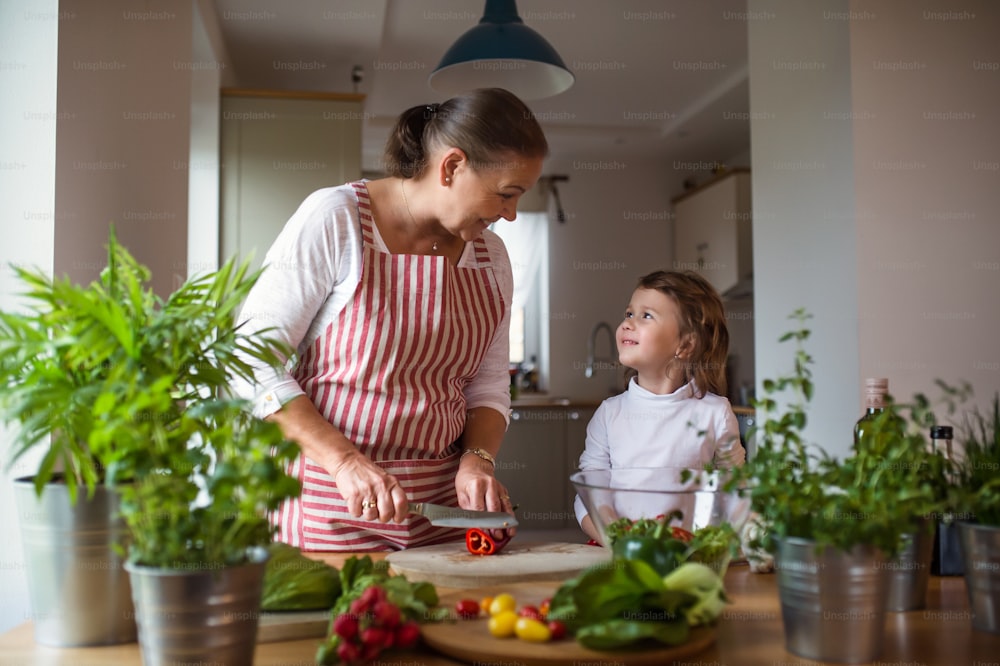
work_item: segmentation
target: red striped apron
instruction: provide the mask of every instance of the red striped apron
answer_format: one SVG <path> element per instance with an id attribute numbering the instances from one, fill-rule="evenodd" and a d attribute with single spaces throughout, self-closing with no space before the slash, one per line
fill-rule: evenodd
<path id="1" fill-rule="evenodd" d="M 357 197 L 363 242 L 361 278 L 351 300 L 299 360 L 292 373 L 322 414 L 365 454 L 397 479 L 411 502 L 431 502 L 457 506 L 455 482 L 460 452 L 456 442 L 465 426 L 466 406 L 463 389 L 472 380 L 502 320 L 504 309 L 483 237 L 473 240 L 475 268 L 456 268 L 446 257 L 384 253 L 375 248 L 370 199 L 364 182 L 352 183 Z M 351 517 L 332 477 L 317 463 L 301 455 L 288 471 L 302 483 L 302 496 L 286 503 L 277 514 L 280 540 L 310 551 L 389 550 L 461 539 L 461 529 L 432 527 L 425 518 L 411 515 L 400 525 Z"/>

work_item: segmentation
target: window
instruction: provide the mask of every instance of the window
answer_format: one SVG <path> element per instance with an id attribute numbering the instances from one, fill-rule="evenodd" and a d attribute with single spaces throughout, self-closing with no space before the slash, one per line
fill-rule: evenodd
<path id="1" fill-rule="evenodd" d="M 544 359 L 543 339 L 548 330 L 543 324 L 543 315 L 548 289 L 548 255 L 547 214 L 536 212 L 519 212 L 514 222 L 500 220 L 491 227 L 504 241 L 511 261 L 514 285 L 514 293 L 511 319 L 510 352 L 512 363 L 524 363 L 533 359 Z M 540 367 L 539 374 L 544 374 Z"/>

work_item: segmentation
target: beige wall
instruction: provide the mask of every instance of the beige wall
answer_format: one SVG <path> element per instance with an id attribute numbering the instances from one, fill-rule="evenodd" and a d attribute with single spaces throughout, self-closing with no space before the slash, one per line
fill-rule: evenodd
<path id="1" fill-rule="evenodd" d="M 56 170 L 55 241 L 55 271 L 79 282 L 93 281 L 105 264 L 108 228 L 113 222 L 123 243 L 152 271 L 154 288 L 164 296 L 175 287 L 173 273 L 182 273 L 187 260 L 187 218 L 192 56 L 192 2 L 152 0 L 138 4 L 129 0 L 108 0 L 97 3 L 80 0 L 62 0 L 59 10 L 68 17 L 60 23 Z"/>
<path id="2" fill-rule="evenodd" d="M 862 376 L 887 375 L 894 395 L 907 396 L 918 390 L 929 390 L 932 378 L 972 381 L 983 405 L 1000 387 L 1000 219 L 1000 14 L 1000 4 L 987 0 L 944 3 L 864 0 L 850 4 L 856 15 L 878 17 L 854 22 L 851 34 L 851 63 L 858 245 L 860 369 Z"/>
<path id="3" fill-rule="evenodd" d="M 808 349 L 815 359 L 816 390 L 808 438 L 838 456 L 850 449 L 852 425 L 862 410 L 860 383 L 867 375 L 888 375 L 893 394 L 907 399 L 916 391 L 932 392 L 935 378 L 972 381 L 982 405 L 1000 388 L 997 345 L 1000 231 L 995 214 L 1000 201 L 998 124 L 994 112 L 1000 95 L 1000 51 L 995 38 L 1000 8 L 987 0 L 944 4 L 904 0 L 795 2 L 784 0 L 750 0 L 748 10 L 754 191 L 756 383 L 790 369 L 791 351 L 776 341 L 789 324 L 785 318 L 794 308 L 805 307 L 815 315 Z"/>

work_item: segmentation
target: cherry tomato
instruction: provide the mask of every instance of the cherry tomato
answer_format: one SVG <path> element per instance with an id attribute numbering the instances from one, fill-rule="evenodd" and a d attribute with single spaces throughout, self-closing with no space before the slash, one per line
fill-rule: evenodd
<path id="1" fill-rule="evenodd" d="M 488 629 L 491 635 L 498 638 L 507 638 L 514 635 L 516 625 L 519 619 L 516 613 L 512 610 L 505 610 L 491 616 L 488 621 Z"/>
<path id="2" fill-rule="evenodd" d="M 548 642 L 551 638 L 551 633 L 547 625 L 538 620 L 527 617 L 521 617 L 516 620 L 515 629 L 515 634 L 521 639 L 530 642 Z"/>
<path id="3" fill-rule="evenodd" d="M 490 608 L 493 600 L 493 596 L 484 596 L 480 601 L 480 607 L 484 613 L 489 614 Z"/>
<path id="4" fill-rule="evenodd" d="M 565 638 L 567 630 L 565 624 L 558 620 L 553 620 L 546 623 L 551 635 L 551 640 L 560 640 Z"/>
<path id="5" fill-rule="evenodd" d="M 472 599 L 463 599 L 456 602 L 455 610 L 458 616 L 464 619 L 473 619 L 478 617 L 480 612 L 480 606 L 478 602 Z"/>
<path id="6" fill-rule="evenodd" d="M 671 534 L 672 538 L 679 540 L 688 544 L 695 536 L 689 531 L 679 527 L 671 527 Z"/>
<path id="7" fill-rule="evenodd" d="M 489 608 L 489 614 L 492 616 L 504 611 L 516 611 L 516 600 L 510 593 L 500 593 L 493 598 Z"/>
<path id="8" fill-rule="evenodd" d="M 526 617 L 538 620 L 545 619 L 537 606 L 531 605 L 526 605 L 521 607 L 517 614 L 521 617 Z"/>
<path id="9" fill-rule="evenodd" d="M 551 599 L 546 597 L 541 603 L 539 607 L 539 611 L 543 617 L 547 617 L 550 609 L 551 603 Z"/>

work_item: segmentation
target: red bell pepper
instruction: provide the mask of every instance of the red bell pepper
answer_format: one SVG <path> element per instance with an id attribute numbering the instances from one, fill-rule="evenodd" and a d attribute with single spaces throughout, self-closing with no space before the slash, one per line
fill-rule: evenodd
<path id="1" fill-rule="evenodd" d="M 487 531 L 476 528 L 469 528 L 466 534 L 466 544 L 470 553 L 477 555 L 493 555 L 497 554 L 509 543 L 512 538 L 507 530 L 503 530 L 503 537 L 496 539 Z"/>

